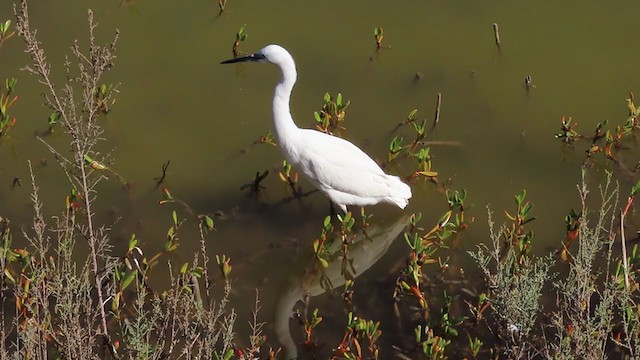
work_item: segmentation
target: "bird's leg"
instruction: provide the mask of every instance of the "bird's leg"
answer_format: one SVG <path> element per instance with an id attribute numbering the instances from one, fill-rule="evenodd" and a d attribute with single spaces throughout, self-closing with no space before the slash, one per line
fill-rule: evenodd
<path id="1" fill-rule="evenodd" d="M 336 218 L 337 220 L 339 214 L 336 210 L 335 205 L 330 199 L 330 214 L 331 218 Z M 338 205 L 343 214 L 345 214 L 348 212 L 347 209 L 346 205 Z"/>
<path id="2" fill-rule="evenodd" d="M 334 204 L 330 199 L 329 201 L 330 207 L 329 205 L 330 216 L 333 220 L 334 217 L 336 217 L 336 212 Z"/>

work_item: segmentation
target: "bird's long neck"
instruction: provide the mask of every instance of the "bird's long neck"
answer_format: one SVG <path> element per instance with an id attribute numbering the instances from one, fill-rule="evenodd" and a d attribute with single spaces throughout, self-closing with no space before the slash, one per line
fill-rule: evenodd
<path id="1" fill-rule="evenodd" d="M 294 132 L 298 130 L 291 115 L 289 106 L 291 93 L 297 77 L 294 60 L 290 58 L 284 61 L 280 64 L 276 64 L 280 67 L 282 73 L 280 82 L 276 85 L 273 101 L 273 110 L 274 124 L 277 141 L 284 151 L 287 152 L 285 139 L 291 139 Z"/>

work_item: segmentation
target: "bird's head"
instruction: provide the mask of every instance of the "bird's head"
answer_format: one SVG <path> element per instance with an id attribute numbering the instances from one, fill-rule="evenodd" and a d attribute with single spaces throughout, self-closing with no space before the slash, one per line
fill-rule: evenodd
<path id="1" fill-rule="evenodd" d="M 266 62 L 276 64 L 280 64 L 287 61 L 287 60 L 291 59 L 291 55 L 282 47 L 278 45 L 273 44 L 265 47 L 259 51 L 253 54 L 232 59 L 221 62 L 221 64 L 225 64 L 241 62 Z"/>

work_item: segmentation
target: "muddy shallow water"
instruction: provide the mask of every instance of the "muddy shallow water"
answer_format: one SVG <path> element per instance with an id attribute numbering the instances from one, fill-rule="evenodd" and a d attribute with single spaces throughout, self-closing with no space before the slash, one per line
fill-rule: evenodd
<path id="1" fill-rule="evenodd" d="M 443 2 L 299 1 L 259 2 L 229 0 L 227 11 L 218 17 L 216 2 L 163 3 L 135 0 L 126 2 L 102 1 L 32 2 L 31 23 L 37 27 L 57 79 L 63 77 L 61 65 L 73 39 L 86 37 L 86 7 L 96 13 L 100 43 L 109 40 L 115 28 L 121 29 L 117 65 L 106 79 L 120 90 L 111 112 L 101 120 L 107 141 L 101 147 L 113 157 L 112 167 L 133 186 L 125 191 L 115 177 L 99 185 L 98 215 L 103 223 L 114 223 L 115 252 L 126 248 L 126 241 L 134 231 L 150 252 L 160 248 L 171 219 L 171 206 L 158 206 L 163 194 L 154 184 L 164 162 L 171 160 L 164 185 L 198 213 L 215 213 L 217 232 L 210 237 L 208 255 L 225 254 L 234 260 L 234 304 L 244 325 L 253 304 L 254 288 L 258 288 L 270 334 L 293 351 L 302 331 L 291 320 L 293 340 L 284 331 L 292 306 L 309 291 L 312 306 L 323 309 L 327 351 L 337 343 L 345 322 L 339 292 L 325 295 L 310 269 L 312 241 L 319 235 L 329 204 L 319 192 L 298 201 L 281 202 L 288 196 L 287 188 L 276 176 L 283 160 L 276 146 L 252 143 L 272 130 L 270 105 L 278 70 L 266 65 L 221 66 L 218 62 L 230 58 L 235 32 L 245 24 L 248 35 L 240 50 L 249 54 L 272 42 L 285 46 L 297 60 L 298 78 L 290 108 L 299 127 L 311 127 L 325 92 L 340 93 L 350 101 L 342 136 L 358 145 L 377 160 L 385 160 L 388 144 L 396 133 L 411 139 L 411 127 L 392 131 L 416 107 L 419 119 L 433 117 L 437 93 L 442 93 L 441 121 L 429 137 L 434 170 L 450 189 L 467 189 L 466 214 L 471 226 L 451 245 L 449 274 L 454 279 L 462 266 L 468 275 L 479 272 L 464 251 L 488 240 L 486 203 L 498 213 L 513 208 L 513 196 L 524 188 L 535 209 L 535 251 L 557 247 L 564 236 L 564 216 L 579 203 L 575 188 L 584 156 L 581 148 L 567 149 L 552 136 L 559 131 L 561 116 L 571 116 L 586 131 L 602 120 L 622 123 L 628 114 L 625 99 L 630 91 L 640 90 L 639 48 L 633 44 L 639 5 L 631 0 L 612 4 L 590 1 L 577 6 L 555 2 Z M 0 78 L 17 77 L 20 99 L 12 111 L 18 122 L 7 137 L 0 137 L 0 214 L 23 227 L 31 219 L 27 160 L 33 161 L 47 216 L 60 212 L 69 189 L 64 176 L 45 146 L 34 137 L 47 129 L 48 110 L 40 105 L 42 88 L 20 68 L 26 64 L 22 41 L 16 35 L 0 47 Z M 381 321 L 386 350 L 407 340 L 390 309 L 395 277 L 409 250 L 400 235 L 411 213 L 422 212 L 424 227 L 432 227 L 447 208 L 446 197 L 430 182 L 412 184 L 413 196 L 405 212 L 388 206 L 371 207 L 373 236 L 354 252 L 357 274 L 354 303 L 363 316 Z M 194 225 L 183 233 L 178 261 L 189 259 L 200 246 Z M 268 168 L 262 196 L 254 197 L 239 188 Z M 414 160 L 404 160 L 386 169 L 404 177 L 414 171 Z M 373 28 L 383 27 L 385 49 L 375 52 Z M 59 131 L 45 139 L 66 152 L 66 138 Z M 0 3 L 0 21 L 13 14 L 9 2 Z M 501 48 L 494 43 L 493 23 L 499 23 Z M 23 187 L 11 186 L 16 176 L 22 179 Z M 524 86 L 528 75 L 535 87 Z M 339 272 L 332 284 L 340 287 Z M 303 180 L 303 190 L 313 188 Z M 621 178 L 623 189 L 630 179 Z"/>

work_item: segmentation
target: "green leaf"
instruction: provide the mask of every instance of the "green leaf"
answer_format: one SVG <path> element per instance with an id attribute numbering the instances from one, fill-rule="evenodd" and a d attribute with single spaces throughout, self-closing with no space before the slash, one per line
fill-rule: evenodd
<path id="1" fill-rule="evenodd" d="M 523 217 L 523 218 L 527 216 L 527 215 L 530 211 L 532 209 L 532 205 L 529 203 L 528 203 L 522 208 L 520 216 Z"/>
<path id="2" fill-rule="evenodd" d="M 122 282 L 122 290 L 125 290 L 132 282 L 136 277 L 138 272 L 136 271 L 138 270 L 133 270 L 128 274 Z"/>
<path id="3" fill-rule="evenodd" d="M 130 238 L 128 246 L 128 250 L 131 251 L 137 246 L 138 241 L 135 236 L 135 234 L 132 234 L 131 238 Z"/>
<path id="4" fill-rule="evenodd" d="M 212 218 L 208 216 L 205 216 L 205 221 L 206 225 L 209 230 L 213 230 L 214 228 L 214 222 Z"/>
<path id="5" fill-rule="evenodd" d="M 116 312 L 119 307 L 121 295 L 121 293 L 116 293 L 112 300 L 112 311 Z"/>
<path id="6" fill-rule="evenodd" d="M 177 214 L 175 210 L 172 212 L 172 216 L 174 224 L 175 225 L 177 226 L 178 225 Z"/>
<path id="7" fill-rule="evenodd" d="M 635 195 L 640 189 L 640 181 L 638 181 L 633 187 L 631 192 L 631 196 L 635 196 Z"/>
<path id="8" fill-rule="evenodd" d="M 49 116 L 48 121 L 48 123 L 49 125 L 53 125 L 57 123 L 61 116 L 61 113 L 57 111 L 55 111 Z"/>
<path id="9" fill-rule="evenodd" d="M 323 267 L 326 268 L 330 265 L 329 264 L 328 261 L 323 258 L 318 257 L 318 259 Z"/>
<path id="10" fill-rule="evenodd" d="M 9 268 L 5 268 L 4 271 L 5 276 L 14 284 L 16 283 L 15 278 L 14 278 L 9 270 Z"/>
<path id="11" fill-rule="evenodd" d="M 234 351 L 233 348 L 229 348 L 231 349 L 228 349 L 223 358 L 225 360 L 230 360 L 233 355 L 234 355 Z"/>

